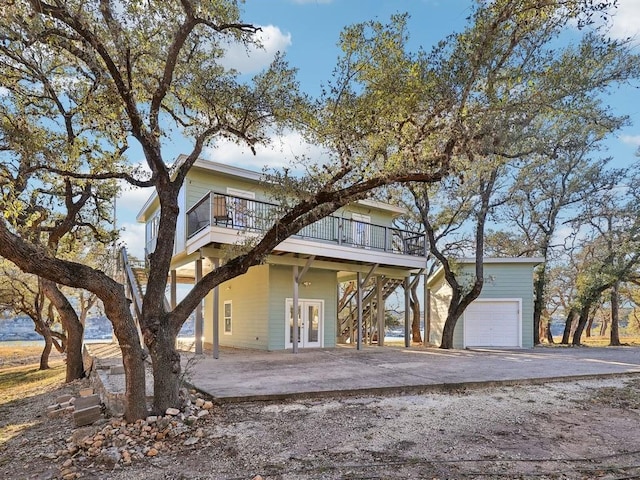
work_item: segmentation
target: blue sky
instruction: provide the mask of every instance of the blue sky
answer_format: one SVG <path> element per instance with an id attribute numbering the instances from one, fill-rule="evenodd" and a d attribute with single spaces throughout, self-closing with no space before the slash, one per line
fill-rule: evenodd
<path id="1" fill-rule="evenodd" d="M 228 63 L 246 73 L 255 73 L 269 63 L 276 51 L 284 51 L 290 65 L 297 68 L 302 89 L 312 95 L 318 95 L 321 86 L 329 81 L 339 54 L 337 43 L 340 33 L 345 26 L 373 19 L 387 22 L 393 13 L 410 13 L 409 28 L 412 50 L 422 47 L 426 50 L 449 34 L 462 29 L 471 10 L 472 0 L 248 0 L 243 6 L 244 20 L 262 27 L 261 39 L 265 49 L 251 52 L 248 57 L 242 49 L 230 53 Z M 305 145 L 294 132 L 274 140 L 271 147 L 258 149 L 256 157 L 230 143 L 220 142 L 216 148 L 207 149 L 203 155 L 213 160 L 257 170 L 266 165 L 274 167 L 281 165 L 298 153 L 317 154 L 313 146 Z M 640 144 L 640 84 L 622 88 L 609 98 L 611 106 L 615 113 L 630 115 L 633 124 L 608 141 L 609 151 L 617 165 L 627 165 L 633 161 Z M 142 257 L 143 226 L 135 223 L 135 215 L 150 194 L 149 190 L 125 191 L 118 202 L 118 224 L 125 229 L 122 238 L 134 255 Z M 640 39 L 640 0 L 618 0 L 619 5 L 610 32 L 615 37 L 636 36 Z M 189 151 L 189 146 L 177 142 L 165 152 L 166 160 Z"/>

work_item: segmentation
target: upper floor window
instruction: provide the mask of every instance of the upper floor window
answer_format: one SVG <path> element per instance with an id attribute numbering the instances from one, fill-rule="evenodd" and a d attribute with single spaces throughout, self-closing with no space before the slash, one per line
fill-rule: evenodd
<path id="1" fill-rule="evenodd" d="M 255 192 L 231 188 L 227 188 L 227 194 L 234 197 L 230 199 L 230 205 L 231 213 L 233 216 L 233 225 L 242 228 L 242 227 L 251 228 L 255 226 L 255 211 L 256 209 L 254 199 L 255 201 Z"/>
<path id="2" fill-rule="evenodd" d="M 153 237 L 157 237 L 159 229 L 160 214 L 159 212 L 152 218 L 151 223 L 152 238 Z"/>
<path id="3" fill-rule="evenodd" d="M 370 229 L 371 217 L 367 215 L 363 215 L 354 213 L 352 215 L 352 234 L 353 244 L 357 246 L 366 247 L 370 246 Z"/>

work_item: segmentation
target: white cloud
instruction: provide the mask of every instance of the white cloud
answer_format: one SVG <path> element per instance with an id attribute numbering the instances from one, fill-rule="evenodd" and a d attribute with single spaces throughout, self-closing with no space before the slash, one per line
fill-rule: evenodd
<path id="1" fill-rule="evenodd" d="M 640 1 L 636 0 L 618 0 L 618 5 L 614 12 L 610 33 L 613 38 L 620 38 L 635 37 L 636 41 L 640 40 Z"/>
<path id="2" fill-rule="evenodd" d="M 153 190 L 152 188 L 145 188 L 131 187 L 127 184 L 123 189 L 117 200 L 117 205 L 118 209 L 122 209 L 133 210 L 137 213 L 142 206 L 150 196 Z"/>
<path id="3" fill-rule="evenodd" d="M 135 187 L 122 180 L 120 183 L 121 190 L 119 195 L 116 200 L 116 217 L 118 228 L 125 228 L 121 233 L 120 238 L 127 246 L 127 250 L 134 254 L 136 257 L 143 258 L 145 233 L 144 230 L 144 224 L 137 223 L 136 217 L 142 207 L 151 195 L 154 188 L 143 188 Z M 141 172 L 145 171 L 149 171 L 145 161 L 142 161 L 135 164 Z"/>
<path id="4" fill-rule="evenodd" d="M 122 230 L 120 234 L 120 241 L 126 248 L 128 255 L 133 256 L 139 259 L 145 259 L 144 249 L 145 251 L 145 225 L 140 223 L 125 223 L 121 225 Z"/>
<path id="5" fill-rule="evenodd" d="M 240 72 L 245 74 L 258 72 L 268 66 L 272 61 L 277 52 L 284 52 L 292 43 L 290 33 L 284 34 L 278 27 L 271 25 L 261 26 L 261 31 L 257 32 L 256 36 L 260 44 L 259 46 L 251 45 L 247 48 L 242 43 L 234 43 L 228 47 L 225 56 L 221 59 L 221 64 L 227 68 L 233 68 Z"/>
<path id="6" fill-rule="evenodd" d="M 256 146 L 256 155 L 253 155 L 248 147 L 238 145 L 228 140 L 219 140 L 215 145 L 205 149 L 202 156 L 210 160 L 252 170 L 260 171 L 264 167 L 277 168 L 288 167 L 295 170 L 296 161 L 303 156 L 314 162 L 318 162 L 328 155 L 320 147 L 307 143 L 299 133 L 294 131 L 289 131 L 280 136 L 272 138 L 271 143 L 265 146 Z"/>
<path id="7" fill-rule="evenodd" d="M 120 194 L 117 199 L 117 206 L 119 223 L 135 222 L 135 216 L 153 192 L 153 188 L 144 188 L 136 187 L 121 179 L 120 184 Z M 151 172 L 145 160 L 141 160 L 133 164 L 137 176 L 145 177 L 145 175 L 150 176 Z M 119 221 L 122 216 L 122 222 Z"/>
<path id="8" fill-rule="evenodd" d="M 620 138 L 623 143 L 632 145 L 636 146 L 640 146 L 640 135 L 621 135 Z"/>

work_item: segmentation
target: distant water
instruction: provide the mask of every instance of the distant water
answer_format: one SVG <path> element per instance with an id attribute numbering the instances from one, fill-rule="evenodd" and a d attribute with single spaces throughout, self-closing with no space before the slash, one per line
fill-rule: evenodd
<path id="1" fill-rule="evenodd" d="M 44 347 L 44 340 L 4 340 L 0 342 L 0 346 L 5 347 L 29 347 L 40 346 Z M 85 338 L 83 343 L 111 343 L 112 341 L 111 337 L 107 338 Z M 178 340 L 187 342 L 195 339 L 191 336 L 178 335 Z"/>
<path id="2" fill-rule="evenodd" d="M 7 347 L 27 347 L 40 346 L 44 347 L 44 340 L 15 340 L 11 341 L 0 341 L 0 346 Z M 85 339 L 83 343 L 110 343 L 111 339 Z"/>

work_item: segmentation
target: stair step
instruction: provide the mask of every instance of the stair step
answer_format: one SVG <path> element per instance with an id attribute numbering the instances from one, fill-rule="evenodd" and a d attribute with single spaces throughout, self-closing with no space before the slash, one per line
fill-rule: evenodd
<path id="1" fill-rule="evenodd" d="M 377 297 L 376 288 L 375 285 L 363 295 L 363 317 L 368 317 L 369 315 L 371 306 L 377 304 Z M 403 281 L 402 279 L 390 278 L 385 278 L 382 288 L 382 293 L 383 301 L 387 299 L 396 289 L 398 286 L 402 285 Z M 347 334 L 352 326 L 354 329 L 357 322 L 357 312 L 355 309 L 350 311 L 348 316 L 340 322 L 340 331 L 343 336 Z M 343 309 L 348 307 L 349 303 L 346 303 Z"/>

